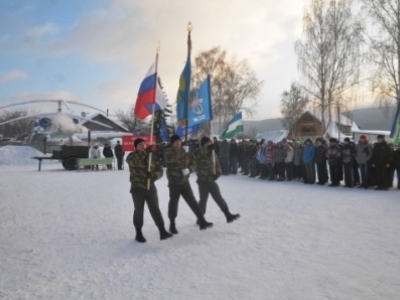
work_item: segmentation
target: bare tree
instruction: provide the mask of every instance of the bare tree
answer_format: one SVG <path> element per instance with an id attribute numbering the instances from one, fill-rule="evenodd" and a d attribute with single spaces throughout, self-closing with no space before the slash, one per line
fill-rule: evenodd
<path id="1" fill-rule="evenodd" d="M 352 13 L 351 3 L 349 1 L 331 0 L 311 0 L 311 4 L 305 11 L 303 19 L 303 38 L 297 41 L 295 45 L 295 50 L 298 56 L 298 67 L 302 75 L 303 87 L 312 99 L 318 103 L 320 113 L 324 129 L 331 123 L 334 112 L 334 107 L 342 105 L 344 100 L 348 101 L 352 99 L 346 99 L 346 93 L 358 83 L 359 76 L 360 56 L 360 48 L 362 37 L 360 24 L 355 19 Z"/>
<path id="2" fill-rule="evenodd" d="M 28 136 L 32 134 L 33 129 L 33 125 L 35 121 L 35 118 L 24 118 L 26 119 L 17 120 L 6 124 L 0 125 L 0 133 L 5 137 L 13 137 L 19 140 L 23 139 Z M 0 116 L 0 123 L 27 116 L 31 115 L 29 111 L 22 109 L 18 109 L 20 110 L 3 111 Z"/>
<path id="3" fill-rule="evenodd" d="M 147 133 L 149 131 L 148 128 L 148 124 L 144 121 L 139 119 L 134 113 L 134 106 L 132 105 L 125 111 L 120 109 L 115 112 L 115 117 L 121 125 L 125 127 L 128 131 L 132 133 L 137 132 Z"/>
<path id="4" fill-rule="evenodd" d="M 300 86 L 295 83 L 292 83 L 289 91 L 284 91 L 281 96 L 281 112 L 283 117 L 281 122 L 286 129 L 294 135 L 295 130 L 295 126 L 297 121 L 301 115 L 305 112 L 309 101 L 308 97 L 306 96 Z"/>
<path id="5" fill-rule="evenodd" d="M 214 119 L 218 121 L 220 128 L 224 128 L 229 120 L 239 112 L 240 110 L 251 116 L 255 112 L 255 108 L 261 94 L 261 89 L 263 82 L 259 80 L 247 61 L 243 60 L 239 61 L 235 58 L 228 61 L 226 56 L 226 51 L 222 51 L 218 46 L 210 50 L 202 52 L 195 58 L 195 65 L 193 69 L 193 89 L 194 91 L 209 74 L 211 78 L 211 87 L 213 111 Z M 209 125 L 202 126 L 204 131 L 209 132 Z"/>
<path id="6" fill-rule="evenodd" d="M 396 104 L 400 105 L 400 1 L 396 0 L 361 0 L 364 9 L 372 20 L 373 27 L 366 30 L 367 40 L 369 47 L 368 60 L 373 64 L 374 68 L 373 76 L 371 76 L 372 90 L 377 96 L 376 100 L 382 105 L 387 107 Z"/>

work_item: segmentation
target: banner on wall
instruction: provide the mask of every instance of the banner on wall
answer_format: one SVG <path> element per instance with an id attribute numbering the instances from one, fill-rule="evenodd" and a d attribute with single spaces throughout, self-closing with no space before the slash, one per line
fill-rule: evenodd
<path id="1" fill-rule="evenodd" d="M 145 147 L 147 148 L 150 144 L 150 135 L 125 135 L 127 136 L 122 136 L 122 147 L 124 152 L 129 152 L 134 151 L 134 141 L 138 138 L 142 138 L 145 142 Z M 156 141 L 156 137 L 154 135 L 153 137 L 153 141 Z"/>

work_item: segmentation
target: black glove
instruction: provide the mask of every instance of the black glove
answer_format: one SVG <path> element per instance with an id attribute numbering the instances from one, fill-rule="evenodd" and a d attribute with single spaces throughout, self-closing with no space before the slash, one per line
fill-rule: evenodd
<path id="1" fill-rule="evenodd" d="M 213 150 L 215 150 L 215 145 L 213 144 L 211 144 L 207 147 L 210 152 Z"/>
<path id="2" fill-rule="evenodd" d="M 153 173 L 148 171 L 147 173 L 147 177 L 146 175 L 147 179 L 153 180 L 154 178 L 154 174 Z"/>
<path id="3" fill-rule="evenodd" d="M 213 178 L 215 181 L 220 177 L 221 173 L 217 172 L 216 174 L 213 174 Z"/>
<path id="4" fill-rule="evenodd" d="M 148 146 L 146 149 L 145 149 L 147 153 L 153 152 L 153 145 Z"/>

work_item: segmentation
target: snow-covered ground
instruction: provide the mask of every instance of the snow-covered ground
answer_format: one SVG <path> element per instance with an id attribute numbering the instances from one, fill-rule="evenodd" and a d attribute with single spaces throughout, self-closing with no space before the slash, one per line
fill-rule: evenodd
<path id="1" fill-rule="evenodd" d="M 134 243 L 134 229 L 132 223 L 133 204 L 129 192 L 128 168 L 122 171 L 65 171 L 59 163 L 43 161 L 41 173 L 37 171 L 37 164 L 9 163 L 5 159 L 0 166 L 0 260 L 0 299 L 296 299 L 363 299 L 400 299 L 400 191 L 392 189 L 388 192 L 303 185 L 298 182 L 268 182 L 239 175 L 222 177 L 218 180 L 221 190 L 233 213 L 241 213 L 241 219 L 228 225 L 214 201 L 210 198 L 206 218 L 215 223 L 212 229 L 201 232 L 195 224 L 196 219 L 182 199 L 177 223 L 179 234 L 172 239 L 160 241 L 155 225 L 146 209 L 144 231 L 147 244 Z M 162 213 L 167 224 L 168 191 L 166 177 L 157 182 Z M 198 193 L 194 175 L 191 181 L 196 197 Z"/>

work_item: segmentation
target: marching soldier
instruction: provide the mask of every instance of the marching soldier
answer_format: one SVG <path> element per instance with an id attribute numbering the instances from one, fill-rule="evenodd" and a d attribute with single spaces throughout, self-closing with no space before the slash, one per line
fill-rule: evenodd
<path id="1" fill-rule="evenodd" d="M 194 171 L 195 167 L 193 161 L 182 147 L 182 143 L 180 137 L 177 135 L 173 135 L 170 140 L 171 147 L 165 150 L 164 156 L 167 168 L 167 174 L 170 197 L 168 212 L 170 223 L 169 231 L 174 234 L 178 234 L 176 227 L 175 220 L 177 216 L 179 199 L 181 195 L 196 216 L 199 221 L 200 230 L 202 230 L 213 226 L 213 224 L 206 221 L 200 208 L 194 196 L 189 180 L 190 173 Z"/>
<path id="2" fill-rule="evenodd" d="M 217 158 L 214 154 L 214 145 L 208 137 L 203 137 L 201 140 L 201 147 L 195 150 L 193 154 L 193 157 L 195 161 L 198 179 L 197 180 L 199 188 L 200 199 L 199 204 L 203 214 L 205 214 L 209 193 L 226 216 L 226 218 L 228 223 L 232 222 L 241 216 L 238 214 L 231 214 L 228 205 L 221 195 L 218 184 L 215 182 L 221 174 L 221 167 Z"/>
<path id="3" fill-rule="evenodd" d="M 160 239 L 163 240 L 174 236 L 166 231 L 162 215 L 159 208 L 157 190 L 154 182 L 163 176 L 163 170 L 155 156 L 151 161 L 150 170 L 148 172 L 149 159 L 149 155 L 145 150 L 144 140 L 138 137 L 134 142 L 135 150 L 129 154 L 126 160 L 129 166 L 131 186 L 130 192 L 132 196 L 134 207 L 133 221 L 136 231 L 136 240 L 140 243 L 145 243 L 146 241 L 142 232 L 144 207 L 146 202 L 147 203 L 150 213 L 160 233 Z M 148 180 L 150 181 L 150 185 L 149 189 L 147 188 Z"/>

